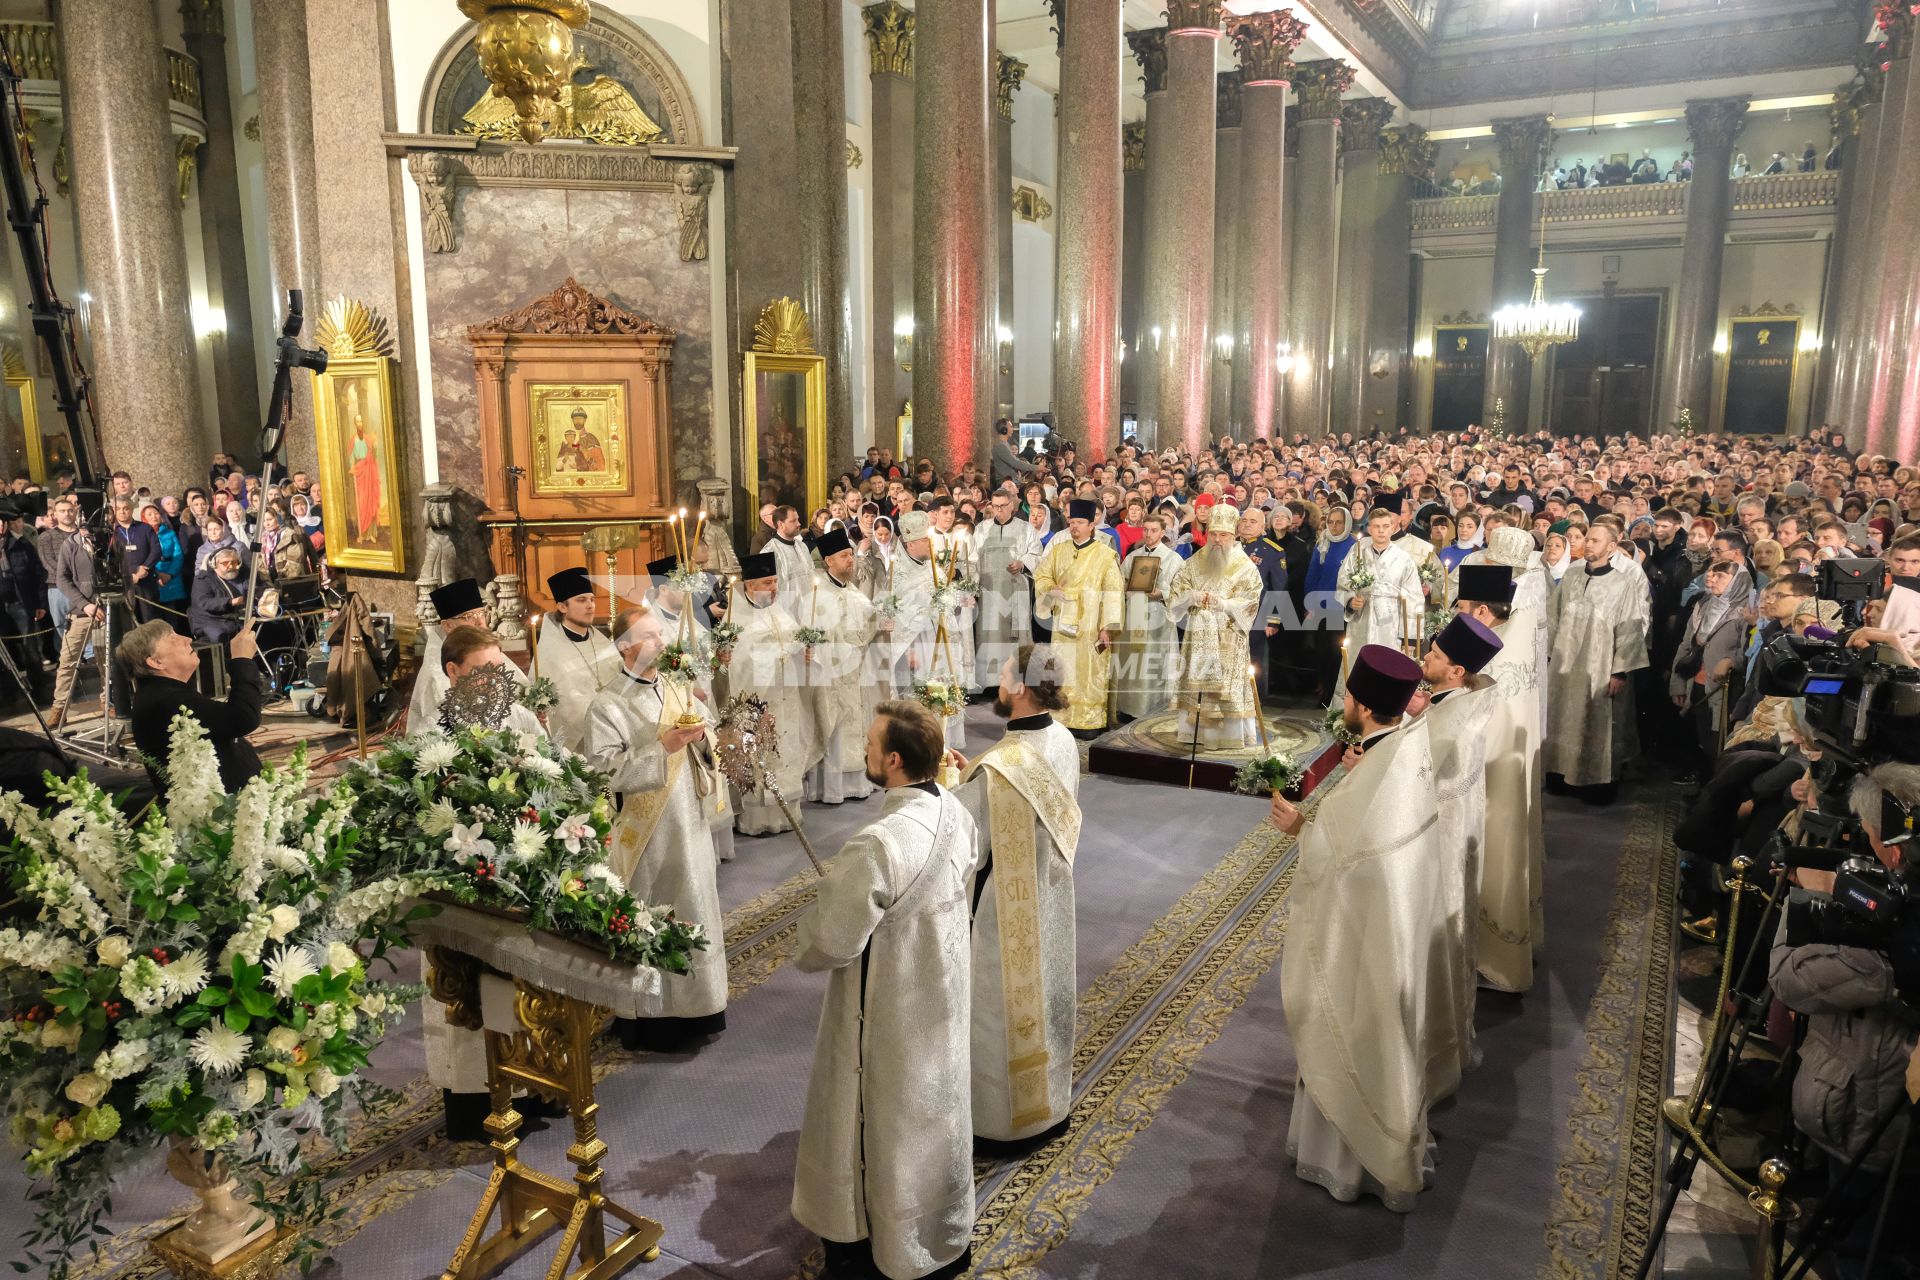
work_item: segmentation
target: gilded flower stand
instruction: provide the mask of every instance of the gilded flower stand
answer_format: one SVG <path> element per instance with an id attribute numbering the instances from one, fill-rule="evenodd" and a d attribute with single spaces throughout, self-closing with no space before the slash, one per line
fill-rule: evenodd
<path id="1" fill-rule="evenodd" d="M 658 1256 L 662 1225 L 609 1200 L 601 1190 L 607 1146 L 598 1136 L 591 1044 L 610 1014 L 633 1016 L 640 996 L 658 988 L 659 972 L 610 962 L 606 956 L 478 911 L 455 906 L 416 926 L 416 935 L 428 948 L 433 968 L 432 994 L 455 1025 L 484 1031 L 491 1114 L 485 1123 L 494 1163 L 485 1191 L 441 1280 L 475 1280 L 496 1274 L 556 1230 L 563 1232 L 547 1274 L 551 1280 L 607 1280 Z M 520 1116 L 512 1106 L 514 1092 L 523 1089 L 567 1105 L 575 1134 L 566 1156 L 576 1168 L 571 1182 L 529 1167 L 518 1159 Z M 609 1224 L 620 1232 L 609 1241 Z"/>

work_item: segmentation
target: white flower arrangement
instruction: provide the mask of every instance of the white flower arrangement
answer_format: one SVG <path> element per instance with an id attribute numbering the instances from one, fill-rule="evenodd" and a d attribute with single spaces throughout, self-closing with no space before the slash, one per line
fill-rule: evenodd
<path id="1" fill-rule="evenodd" d="M 269 769 L 232 797 L 221 786 L 215 754 L 198 722 L 184 712 L 172 724 L 168 801 L 134 826 L 87 777 L 48 781 L 55 802 L 43 816 L 7 793 L 0 807 L 14 838 L 0 849 L 0 870 L 31 912 L 31 923 L 0 929 L 0 997 L 9 1019 L 0 1023 L 0 1102 L 32 1178 L 36 1221 L 23 1235 L 25 1260 L 59 1278 L 100 1221 L 111 1181 L 167 1138 L 195 1141 L 251 1184 L 284 1177 L 270 1202 L 281 1221 L 310 1222 L 320 1207 L 319 1180 L 306 1163 L 312 1131 L 343 1141 L 348 1097 L 370 1100 L 385 1093 L 360 1078 L 370 1053 L 419 988 L 371 985 L 366 966 L 403 938 L 398 927 L 409 898 L 355 885 L 351 851 L 358 837 L 339 789 L 311 794 L 303 755 L 282 770 Z"/>

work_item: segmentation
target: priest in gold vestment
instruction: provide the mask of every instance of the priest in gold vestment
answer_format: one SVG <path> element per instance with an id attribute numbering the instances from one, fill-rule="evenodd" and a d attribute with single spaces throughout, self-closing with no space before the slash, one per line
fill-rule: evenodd
<path id="1" fill-rule="evenodd" d="M 1054 537 L 1035 568 L 1036 616 L 1052 625 L 1054 650 L 1066 666 L 1069 708 L 1059 717 L 1077 737 L 1094 737 L 1109 726 L 1108 693 L 1112 644 L 1122 621 L 1123 587 L 1118 560 L 1110 543 L 1096 535 L 1097 505 L 1091 500 L 1077 499 L 1070 503 L 1067 538 Z"/>
<path id="2" fill-rule="evenodd" d="M 1208 542 L 1174 573 L 1170 613 L 1185 624 L 1177 699 L 1179 738 L 1211 749 L 1253 746 L 1258 740 L 1253 686 L 1248 671 L 1249 634 L 1259 611 L 1263 589 L 1262 575 L 1234 535 L 1241 515 L 1232 505 L 1217 504 L 1208 515 Z"/>

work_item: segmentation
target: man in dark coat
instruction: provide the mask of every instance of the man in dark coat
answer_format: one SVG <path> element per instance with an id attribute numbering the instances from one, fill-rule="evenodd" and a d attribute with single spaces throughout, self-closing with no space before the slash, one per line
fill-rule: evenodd
<path id="1" fill-rule="evenodd" d="M 1257 684 L 1263 699 L 1270 696 L 1272 667 L 1269 658 L 1270 639 L 1281 633 L 1281 615 L 1287 611 L 1285 603 L 1288 581 L 1285 551 L 1279 542 L 1266 535 L 1266 513 L 1255 509 L 1242 514 L 1237 532 L 1243 549 L 1260 572 L 1262 580 L 1262 600 L 1249 636 L 1250 659 L 1256 670 Z"/>

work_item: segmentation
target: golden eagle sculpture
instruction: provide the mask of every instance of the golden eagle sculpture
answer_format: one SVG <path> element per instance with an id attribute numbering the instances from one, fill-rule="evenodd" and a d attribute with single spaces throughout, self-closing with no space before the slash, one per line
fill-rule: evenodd
<path id="1" fill-rule="evenodd" d="M 625 87 L 606 75 L 596 73 L 591 81 L 583 85 L 570 80 L 562 89 L 558 104 L 542 101 L 539 121 L 547 137 L 583 140 L 602 145 L 644 145 L 662 139 L 665 130 L 653 121 Z M 482 95 L 464 115 L 462 131 L 482 138 L 511 142 L 523 139 L 513 101 L 490 92 Z M 575 74 L 590 69 L 583 60 L 575 66 Z"/>

